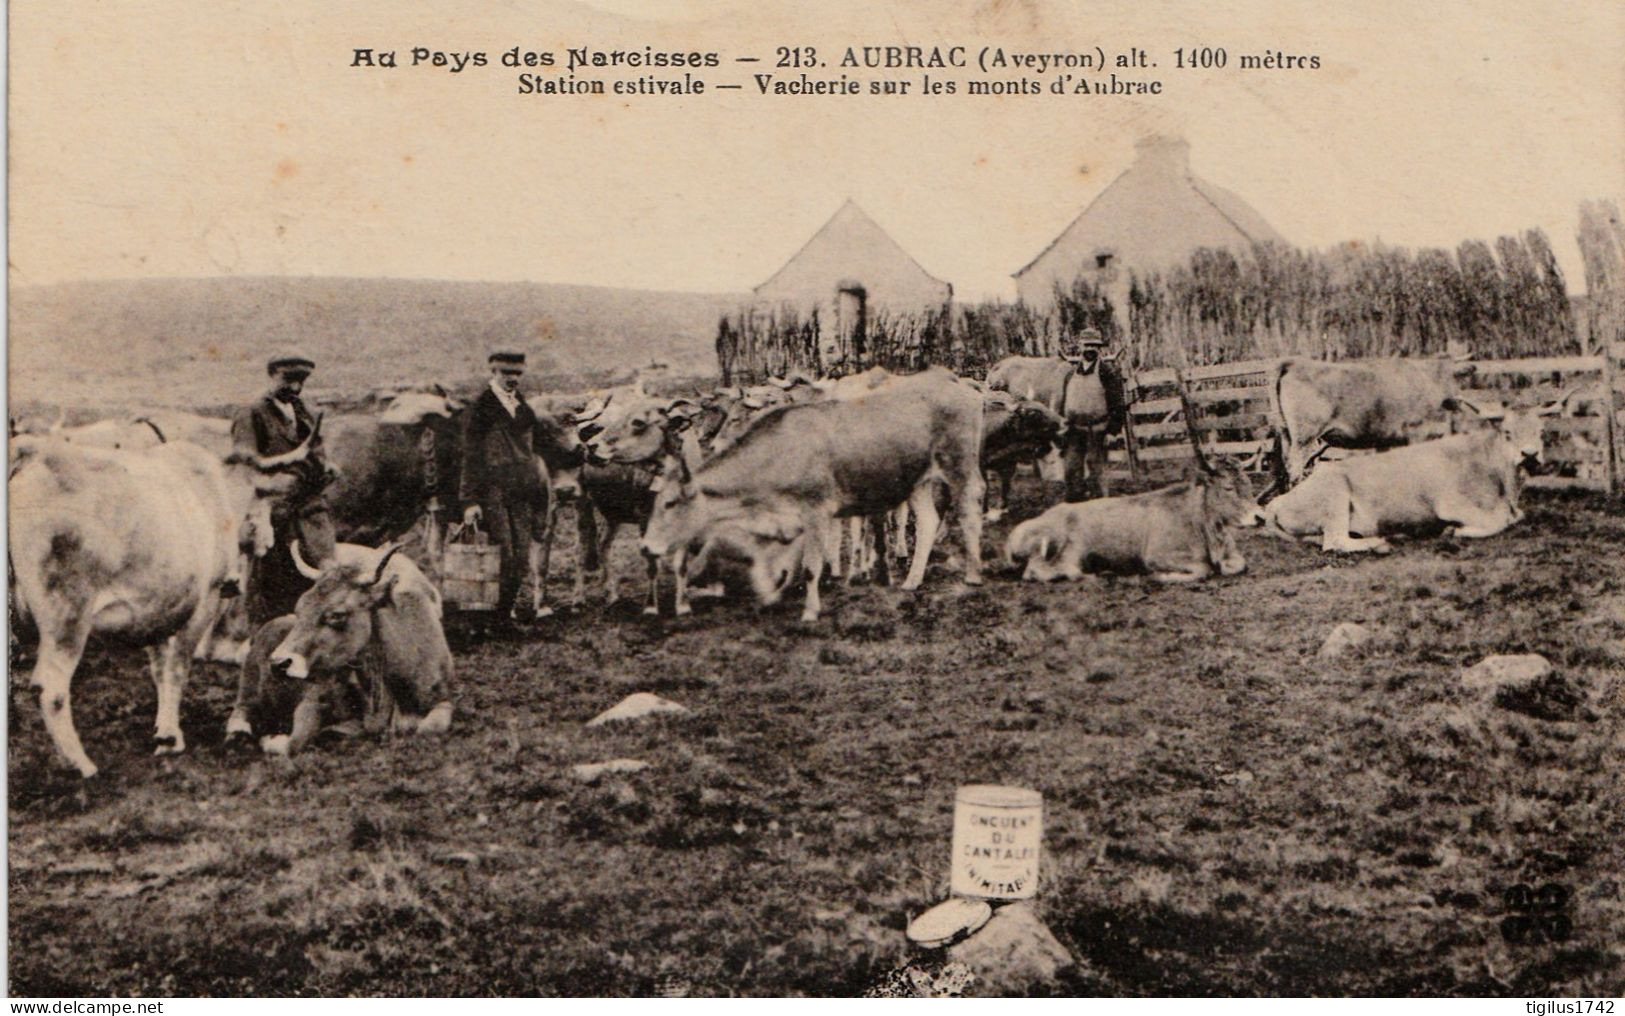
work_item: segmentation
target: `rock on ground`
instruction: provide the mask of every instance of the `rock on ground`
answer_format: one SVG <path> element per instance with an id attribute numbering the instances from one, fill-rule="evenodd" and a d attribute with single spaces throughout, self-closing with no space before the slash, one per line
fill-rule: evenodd
<path id="1" fill-rule="evenodd" d="M 571 774 L 576 779 L 589 784 L 595 783 L 605 775 L 626 774 L 634 773 L 649 768 L 649 763 L 629 758 L 618 758 L 606 762 L 577 764 L 571 768 Z"/>
<path id="2" fill-rule="evenodd" d="M 639 692 L 628 696 L 615 706 L 599 714 L 587 723 L 588 727 L 600 726 L 608 723 L 638 719 L 657 714 L 686 714 L 690 712 L 686 707 L 655 694 L 646 692 Z"/>
<path id="3" fill-rule="evenodd" d="M 1018 902 L 1001 907 L 981 930 L 947 950 L 949 960 L 964 964 L 976 977 L 974 993 L 981 996 L 1026 995 L 1036 988 L 1056 982 L 1062 972 L 1075 965 L 1075 960 L 1038 917 L 1031 902 Z"/>
<path id="4" fill-rule="evenodd" d="M 1326 638 L 1319 649 L 1317 655 L 1324 659 L 1336 658 L 1344 655 L 1350 651 L 1361 648 L 1369 642 L 1371 637 L 1370 631 L 1362 625 L 1350 622 L 1344 622 L 1337 625 Z"/>
<path id="5" fill-rule="evenodd" d="M 1543 678 L 1552 672 L 1552 664 L 1544 657 L 1538 654 L 1491 655 L 1462 672 L 1461 679 L 1466 688 L 1477 690 L 1498 690 L 1505 687 L 1527 685 Z"/>

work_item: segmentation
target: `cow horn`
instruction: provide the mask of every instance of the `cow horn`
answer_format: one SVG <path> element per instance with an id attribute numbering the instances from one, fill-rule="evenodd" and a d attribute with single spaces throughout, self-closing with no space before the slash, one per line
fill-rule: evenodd
<path id="1" fill-rule="evenodd" d="M 402 549 L 402 544 L 392 543 L 385 546 L 379 558 L 374 575 L 368 585 L 376 585 L 382 578 L 386 567 L 393 556 Z"/>
<path id="2" fill-rule="evenodd" d="M 1178 389 L 1182 412 L 1194 458 L 1199 469 L 1205 473 L 1212 473 L 1213 469 L 1203 452 L 1201 439 L 1195 424 L 1195 410 L 1183 373 L 1176 368 L 1175 379 Z"/>
<path id="3" fill-rule="evenodd" d="M 1569 389 L 1559 398 L 1540 411 L 1544 415 L 1551 415 L 1562 414 L 1568 411 L 1570 401 L 1583 393 L 1588 393 L 1589 385 L 1583 384 Z"/>
<path id="4" fill-rule="evenodd" d="M 290 555 L 296 568 L 301 575 L 313 581 L 319 578 L 321 574 L 321 569 L 314 567 L 304 560 L 301 553 L 298 538 L 290 542 Z"/>

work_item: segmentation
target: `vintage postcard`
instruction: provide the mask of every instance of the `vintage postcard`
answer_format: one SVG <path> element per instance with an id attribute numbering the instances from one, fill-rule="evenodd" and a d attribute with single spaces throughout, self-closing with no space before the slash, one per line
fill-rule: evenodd
<path id="1" fill-rule="evenodd" d="M 725 0 L 214 4 L 15 0 L 9 5 L 8 208 L 9 993 L 18 996 L 1451 996 L 1524 998 L 1533 1013 L 1608 1013 L 1625 983 L 1625 7 L 1609 1 L 1319 4 L 1294 0 L 898 0 L 800 5 Z"/>

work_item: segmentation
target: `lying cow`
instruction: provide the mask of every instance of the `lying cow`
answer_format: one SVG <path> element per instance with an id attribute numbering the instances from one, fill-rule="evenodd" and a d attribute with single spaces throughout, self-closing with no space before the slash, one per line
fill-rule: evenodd
<path id="1" fill-rule="evenodd" d="M 1013 564 L 1025 563 L 1024 579 L 1036 581 L 1077 580 L 1088 570 L 1143 572 L 1162 582 L 1192 582 L 1217 574 L 1234 575 L 1244 571 L 1247 565 L 1234 540 L 1233 529 L 1258 525 L 1262 518 L 1246 475 L 1237 464 L 1227 462 L 1213 468 L 1201 460 L 1191 480 L 1146 493 L 1055 505 L 1042 514 L 1015 527 L 1007 541 L 1007 559 Z"/>
<path id="2" fill-rule="evenodd" d="M 453 709 L 447 696 L 453 673 L 452 657 L 442 629 L 440 594 L 413 562 L 393 546 L 382 551 L 341 543 L 326 568 L 316 569 L 303 561 L 295 544 L 292 550 L 296 566 L 315 584 L 300 597 L 294 614 L 271 620 L 256 633 L 240 675 L 237 698 L 227 725 L 228 737 L 258 734 L 262 750 L 285 755 L 298 750 L 320 729 L 323 702 L 357 669 L 368 697 L 368 728 L 440 734 L 449 729 Z"/>
<path id="3" fill-rule="evenodd" d="M 917 518 L 916 551 L 903 589 L 920 586 L 939 521 L 933 498 L 934 485 L 945 482 L 957 497 L 965 545 L 965 582 L 980 585 L 983 480 L 979 466 L 982 424 L 981 396 L 945 370 L 934 368 L 915 376 L 895 378 L 866 396 L 848 401 L 829 400 L 774 409 L 746 430 L 732 447 L 693 469 L 679 458 L 669 482 L 662 485 L 641 545 L 646 555 L 661 559 L 704 541 L 727 525 L 746 539 L 753 560 L 802 539 L 801 554 L 808 579 L 804 620 L 816 619 L 820 611 L 818 585 L 834 535 L 835 518 L 874 515 L 909 500 Z"/>
<path id="4" fill-rule="evenodd" d="M 1388 553 L 1390 546 L 1380 533 L 1408 527 L 1451 526 L 1458 537 L 1475 538 L 1491 537 L 1520 520 L 1521 469 L 1544 462 L 1543 417 L 1559 414 L 1565 399 L 1533 411 L 1495 410 L 1459 398 L 1459 405 L 1495 423 L 1474 433 L 1459 434 L 1388 451 L 1319 465 L 1305 481 L 1270 503 L 1264 515 L 1276 533 L 1320 542 L 1324 551 Z"/>
<path id="5" fill-rule="evenodd" d="M 1282 464 L 1288 484 L 1299 482 L 1316 456 L 1327 447 L 1378 449 L 1394 447 L 1415 441 L 1429 424 L 1441 426 L 1447 412 L 1456 406 L 1456 379 L 1475 370 L 1462 347 L 1453 347 L 1451 357 L 1424 361 L 1392 359 L 1331 363 L 1296 357 L 1284 360 L 1275 368 L 1270 386 Z"/>

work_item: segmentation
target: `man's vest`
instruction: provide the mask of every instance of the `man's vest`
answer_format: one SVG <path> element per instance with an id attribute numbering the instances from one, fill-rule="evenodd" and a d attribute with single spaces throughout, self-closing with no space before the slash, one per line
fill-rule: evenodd
<path id="1" fill-rule="evenodd" d="M 1062 399 L 1062 416 L 1071 426 L 1097 426 L 1107 422 L 1110 412 L 1105 390 L 1100 375 L 1099 360 L 1084 373 L 1073 370 L 1065 378 Z"/>

